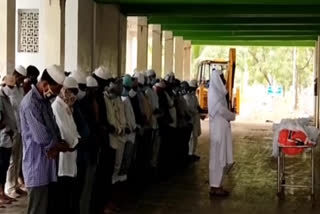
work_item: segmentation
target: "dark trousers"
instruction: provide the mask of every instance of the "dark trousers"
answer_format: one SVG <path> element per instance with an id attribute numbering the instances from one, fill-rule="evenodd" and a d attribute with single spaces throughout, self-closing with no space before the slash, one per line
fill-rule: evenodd
<path id="1" fill-rule="evenodd" d="M 58 209 L 59 205 L 57 202 L 58 195 L 56 194 L 58 193 L 57 188 L 57 184 L 55 183 L 50 183 L 52 184 L 36 187 L 28 188 L 28 205 L 27 214 L 54 214 L 58 213 Z"/>
<path id="2" fill-rule="evenodd" d="M 47 214 L 48 212 L 48 205 L 49 189 L 48 185 L 45 186 L 29 188 L 28 189 L 28 203 L 27 214 Z"/>
<path id="3" fill-rule="evenodd" d="M 113 192 L 112 177 L 114 169 L 115 161 L 116 150 L 112 148 L 108 145 L 103 145 L 100 150 L 98 157 L 98 161 L 97 166 L 95 180 L 93 185 L 93 189 L 91 201 L 92 202 L 91 206 L 93 210 L 93 213 L 100 213 L 103 209 L 106 204 L 106 203 L 111 202 L 113 196 Z"/>
<path id="4" fill-rule="evenodd" d="M 71 214 L 76 214 L 79 212 L 78 207 L 79 206 L 78 202 L 79 198 L 78 195 L 76 182 L 76 178 L 64 176 L 58 178 L 58 182 L 59 198 L 57 198 L 57 199 L 59 203 L 59 214 L 68 214 L 73 213 Z"/>
<path id="5" fill-rule="evenodd" d="M 11 148 L 8 148 L 0 147 L 0 185 L 2 185 L 4 189 L 4 186 L 6 182 L 7 171 L 10 163 L 11 152 L 12 152 Z"/>

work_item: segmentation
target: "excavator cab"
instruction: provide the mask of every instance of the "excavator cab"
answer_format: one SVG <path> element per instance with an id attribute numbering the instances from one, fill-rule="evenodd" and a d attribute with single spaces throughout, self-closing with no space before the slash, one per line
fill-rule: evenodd
<path id="1" fill-rule="evenodd" d="M 206 113 L 208 113 L 208 92 L 211 72 L 214 69 L 222 71 L 227 82 L 226 86 L 229 96 L 228 95 L 229 108 L 231 109 L 233 108 L 238 115 L 240 111 L 240 91 L 238 88 L 234 97 L 233 91 L 234 85 L 234 79 L 236 64 L 236 49 L 230 49 L 229 54 L 229 60 L 227 61 L 222 59 L 212 60 L 205 60 L 201 61 L 198 67 L 197 76 L 197 80 L 199 86 L 197 90 L 197 95 L 200 107 Z"/>

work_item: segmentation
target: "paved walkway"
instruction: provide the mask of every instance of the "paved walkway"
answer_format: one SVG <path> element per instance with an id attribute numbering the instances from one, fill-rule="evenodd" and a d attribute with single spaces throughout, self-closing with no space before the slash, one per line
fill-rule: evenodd
<path id="1" fill-rule="evenodd" d="M 192 165 L 184 170 L 179 172 L 167 181 L 151 185 L 145 189 L 142 193 L 132 193 L 122 201 L 122 209 L 121 213 L 126 214 L 204 214 L 223 213 L 227 214 L 238 213 L 250 214 L 279 213 L 283 214 L 290 213 L 320 213 L 320 203 L 317 203 L 317 197 L 314 203 L 310 200 L 309 191 L 303 190 L 287 190 L 285 199 L 281 201 L 276 197 L 276 161 L 271 158 L 272 140 L 272 131 L 270 125 L 243 124 L 238 123 L 233 125 L 234 153 L 236 164 L 234 169 L 226 179 L 225 188 L 231 190 L 231 196 L 226 199 L 210 199 L 208 196 L 208 156 L 209 152 L 208 135 L 208 121 L 203 122 L 203 134 L 200 140 L 200 147 L 201 161 Z M 307 155 L 303 155 L 298 158 L 291 158 L 286 162 L 291 166 L 288 166 L 288 174 L 296 173 L 296 176 L 290 176 L 291 181 L 300 182 L 307 182 L 309 178 L 309 160 Z M 25 208 L 26 199 L 22 199 L 14 208 L 9 208 L 5 210 L 0 210 L 0 214 L 21 214 Z M 317 169 L 319 169 L 319 154 L 316 158 Z M 318 182 L 320 170 L 318 170 L 316 178 Z M 320 190 L 317 185 L 318 194 Z"/>

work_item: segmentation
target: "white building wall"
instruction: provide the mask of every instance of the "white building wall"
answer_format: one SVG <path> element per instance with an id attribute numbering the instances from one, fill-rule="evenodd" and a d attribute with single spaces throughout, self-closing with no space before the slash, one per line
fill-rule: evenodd
<path id="1" fill-rule="evenodd" d="M 43 10 L 40 9 L 41 7 L 41 0 L 16 0 L 16 34 L 15 38 L 16 42 L 15 48 L 16 46 L 16 59 L 15 63 L 17 67 L 17 65 L 22 65 L 26 67 L 29 65 L 34 65 L 41 71 L 43 70 L 46 65 L 44 65 L 44 54 L 45 50 L 44 49 L 43 30 L 44 23 L 43 19 L 44 13 L 43 15 Z M 39 9 L 39 51 L 38 53 L 19 53 L 18 50 L 18 20 L 18 10 L 20 9 Z"/>

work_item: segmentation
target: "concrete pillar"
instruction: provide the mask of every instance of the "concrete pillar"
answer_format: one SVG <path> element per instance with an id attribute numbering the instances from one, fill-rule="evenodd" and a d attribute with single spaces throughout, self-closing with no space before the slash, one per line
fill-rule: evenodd
<path id="1" fill-rule="evenodd" d="M 189 41 L 184 41 L 184 58 L 183 65 L 184 63 L 183 72 L 183 79 L 187 81 L 192 80 L 190 79 L 194 77 L 191 77 L 191 41 L 187 40 Z"/>
<path id="2" fill-rule="evenodd" d="M 165 31 L 163 32 L 164 42 L 164 75 L 172 71 L 173 71 L 173 33 L 170 31 Z"/>
<path id="3" fill-rule="evenodd" d="M 60 64 L 62 68 L 65 68 L 65 14 L 66 4 L 66 0 L 60 0 Z"/>
<path id="4" fill-rule="evenodd" d="M 151 25 L 152 33 L 152 68 L 156 71 L 157 77 L 161 77 L 162 75 L 162 36 L 161 25 Z"/>
<path id="5" fill-rule="evenodd" d="M 137 69 L 138 71 L 142 71 L 147 69 L 148 47 L 148 25 L 147 18 L 145 17 L 138 17 L 137 22 Z"/>
<path id="6" fill-rule="evenodd" d="M 315 92 L 314 107 L 314 124 L 317 128 L 319 126 L 317 118 L 319 118 L 319 113 L 318 98 L 319 94 L 318 93 L 318 87 L 316 87 L 318 84 L 318 77 L 319 79 L 318 70 L 318 64 L 317 66 L 319 59 L 318 42 L 317 40 L 315 43 L 314 51 L 315 49 L 314 62 L 314 67 L 315 87 L 314 94 Z"/>
<path id="7" fill-rule="evenodd" d="M 316 64 L 317 82 L 317 96 L 318 94 L 316 101 L 317 110 L 316 119 L 316 127 L 319 128 L 320 126 L 319 118 L 320 114 L 320 36 L 318 36 L 318 40 L 316 44 L 317 45 L 316 52 Z"/>
<path id="8" fill-rule="evenodd" d="M 64 8 L 65 0 L 52 0 L 50 1 L 41 1 L 43 12 L 40 16 L 43 16 L 44 24 L 40 26 L 44 28 L 41 32 L 41 36 L 43 37 L 44 52 L 44 65 L 45 67 L 52 64 L 56 64 L 64 66 L 64 35 L 64 29 L 62 29 L 64 21 L 60 20 L 64 17 Z"/>
<path id="9" fill-rule="evenodd" d="M 174 39 L 175 51 L 174 55 L 175 59 L 174 61 L 175 65 L 175 75 L 177 79 L 182 80 L 183 78 L 183 71 L 184 61 L 183 63 L 184 55 L 184 42 L 183 37 L 175 37 Z"/>
<path id="10" fill-rule="evenodd" d="M 1 0 L 0 3 L 0 73 L 1 77 L 9 73 L 12 73 L 14 69 L 15 65 L 15 26 L 16 4 L 15 0 Z"/>
<path id="11" fill-rule="evenodd" d="M 125 60 L 126 34 L 126 17 L 122 14 L 120 12 L 119 6 L 115 5 L 107 4 L 100 4 L 94 3 L 94 22 L 93 49 L 93 67 L 103 66 L 107 67 L 114 76 L 118 76 L 125 73 Z"/>
<path id="12" fill-rule="evenodd" d="M 65 41 L 65 69 L 68 71 L 79 70 L 85 72 L 91 72 L 93 68 L 92 68 L 93 34 L 93 1 L 81 0 L 67 0 L 66 3 L 66 18 Z"/>

